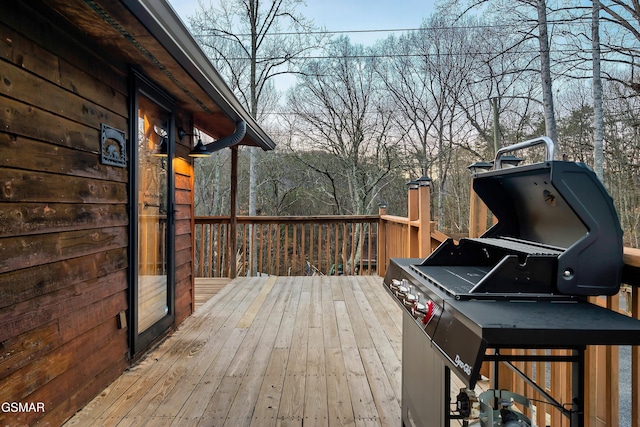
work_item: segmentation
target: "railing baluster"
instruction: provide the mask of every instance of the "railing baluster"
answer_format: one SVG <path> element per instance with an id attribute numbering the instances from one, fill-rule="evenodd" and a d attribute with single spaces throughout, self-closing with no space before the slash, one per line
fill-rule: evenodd
<path id="1" fill-rule="evenodd" d="M 214 251 L 213 247 L 214 243 L 214 233 L 216 228 L 214 224 L 208 224 L 207 252 L 206 256 L 207 264 L 207 277 L 213 277 L 214 271 Z"/>
<path id="2" fill-rule="evenodd" d="M 284 235 L 284 257 L 283 274 L 288 275 L 289 275 L 289 271 L 286 266 L 289 266 L 289 225 L 285 223 L 284 225 L 283 223 Z"/>
<path id="3" fill-rule="evenodd" d="M 339 253 L 338 224 L 333 224 L 333 241 L 332 239 L 333 245 L 331 246 L 334 250 L 333 249 L 334 255 L 333 254 L 334 273 L 336 275 L 338 275 L 339 267 Z"/>
<path id="4" fill-rule="evenodd" d="M 280 250 L 281 246 L 280 241 L 281 243 L 281 224 L 276 224 L 276 255 L 275 259 L 276 267 L 276 275 L 280 275 L 280 259 L 282 259 Z"/>
<path id="5" fill-rule="evenodd" d="M 244 269 L 249 272 L 249 276 L 253 276 L 255 271 L 254 272 L 255 258 L 255 250 L 254 252 L 255 244 L 255 227 L 252 223 L 245 226 L 245 232 L 247 243 L 247 247 L 245 252 L 247 253 L 247 267 Z"/>
<path id="6" fill-rule="evenodd" d="M 350 274 L 355 274 L 356 267 L 355 262 L 355 255 L 357 250 L 356 243 L 356 234 L 358 229 L 357 224 L 353 223 L 351 225 L 351 247 L 350 266 L 350 270 L 351 268 Z"/>
<path id="7" fill-rule="evenodd" d="M 204 272 L 203 267 L 204 269 L 204 259 L 205 261 L 204 252 L 204 241 L 205 243 L 204 234 L 204 226 L 203 224 L 201 228 L 200 226 L 200 234 L 202 235 L 202 239 L 200 239 L 200 255 L 199 259 L 200 263 L 200 267 L 199 271 L 201 277 L 202 276 Z"/>
<path id="8" fill-rule="evenodd" d="M 259 275 L 263 273 L 264 266 L 264 262 L 263 258 L 265 250 L 264 245 L 264 224 L 253 224 L 253 238 L 254 242 L 253 253 L 255 270 L 255 274 Z"/>
<path id="9" fill-rule="evenodd" d="M 368 232 L 368 244 L 367 265 L 367 274 L 370 275 L 372 274 L 373 252 L 372 254 L 373 244 L 373 228 L 371 223 L 367 226 Z"/>
<path id="10" fill-rule="evenodd" d="M 222 243 L 226 241 L 227 231 L 227 227 L 220 223 L 217 228 L 217 252 L 216 259 L 217 263 L 218 277 L 222 277 L 225 273 L 224 267 L 226 264 L 226 250 L 221 249 L 227 247 L 225 244 L 224 247 Z"/>
<path id="11" fill-rule="evenodd" d="M 306 227 L 306 223 L 302 223 L 301 226 L 301 246 L 300 244 L 301 250 L 300 260 L 301 270 L 301 275 L 304 275 L 305 270 L 306 266 L 305 261 L 306 261 L 305 254 L 305 248 L 306 250 L 305 243 Z"/>
<path id="12" fill-rule="evenodd" d="M 295 223 L 291 225 L 293 229 L 293 234 L 292 239 L 293 237 L 292 248 L 292 258 L 291 262 L 292 268 L 292 275 L 297 275 L 297 223 L 296 225 Z"/>
<path id="13" fill-rule="evenodd" d="M 363 269 L 363 256 L 362 256 L 364 252 L 364 237 L 365 233 L 364 226 L 363 224 L 357 224 L 356 226 L 359 230 L 358 235 L 359 239 L 358 240 L 358 252 L 360 253 L 359 262 L 359 266 L 358 271 L 361 273 Z"/>
<path id="14" fill-rule="evenodd" d="M 314 253 L 314 236 L 315 224 L 310 224 L 309 229 L 310 229 L 309 248 L 309 258 L 310 268 L 313 269 L 314 263 L 314 257 L 313 259 Z M 310 271 L 310 274 L 313 274 L 313 271 Z"/>
<path id="15" fill-rule="evenodd" d="M 319 271 L 322 271 L 322 265 L 321 261 L 322 253 L 322 234 L 323 224 L 318 224 L 317 243 L 317 267 Z"/>
<path id="16" fill-rule="evenodd" d="M 266 273 L 271 275 L 273 274 L 272 255 L 273 230 L 273 224 L 269 223 L 268 225 L 267 232 L 267 262 Z"/>

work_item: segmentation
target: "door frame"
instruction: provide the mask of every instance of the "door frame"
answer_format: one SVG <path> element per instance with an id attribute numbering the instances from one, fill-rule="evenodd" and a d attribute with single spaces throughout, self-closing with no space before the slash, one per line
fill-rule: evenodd
<path id="1" fill-rule="evenodd" d="M 132 69 L 131 73 L 129 135 L 129 224 L 129 290 L 128 301 L 129 305 L 128 314 L 129 353 L 131 358 L 140 355 L 163 336 L 175 322 L 175 181 L 173 165 L 175 141 L 175 115 L 176 103 L 169 95 L 151 81 L 137 71 Z M 167 225 L 166 248 L 167 278 L 167 301 L 168 313 L 162 318 L 140 334 L 138 330 L 138 247 L 139 243 L 138 234 L 138 164 L 139 160 L 138 149 L 138 111 L 140 94 L 144 96 L 166 111 L 170 117 L 167 131 L 168 141 L 167 148 L 168 152 L 167 161 Z"/>

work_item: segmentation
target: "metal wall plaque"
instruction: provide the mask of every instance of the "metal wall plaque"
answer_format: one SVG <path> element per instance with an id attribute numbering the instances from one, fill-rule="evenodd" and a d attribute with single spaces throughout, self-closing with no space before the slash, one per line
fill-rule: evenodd
<path id="1" fill-rule="evenodd" d="M 111 127 L 101 122 L 101 163 L 104 164 L 120 167 L 126 167 L 127 160 L 125 132 L 121 130 Z"/>

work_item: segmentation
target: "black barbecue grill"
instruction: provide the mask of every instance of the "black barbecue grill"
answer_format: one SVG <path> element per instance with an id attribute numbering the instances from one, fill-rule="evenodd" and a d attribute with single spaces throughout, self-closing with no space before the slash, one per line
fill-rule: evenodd
<path id="1" fill-rule="evenodd" d="M 476 386 L 482 361 L 511 362 L 510 356 L 500 356 L 500 349 L 545 349 L 560 348 L 573 350 L 573 356 L 562 359 L 573 363 L 572 387 L 575 398 L 573 408 L 563 410 L 574 426 L 584 426 L 582 409 L 584 382 L 584 350 L 586 345 L 640 345 L 640 322 L 589 303 L 586 296 L 615 295 L 619 290 L 622 267 L 622 230 L 611 198 L 591 169 L 581 163 L 554 160 L 553 144 L 549 138 L 542 137 L 498 150 L 493 170 L 474 174 L 473 188 L 499 221 L 479 238 L 448 239 L 425 259 L 392 259 L 384 281 L 385 286 L 405 310 L 403 325 L 403 425 L 446 426 L 452 418 L 466 418 L 467 414 L 455 416 L 449 410 L 449 376 L 451 371 L 461 379 L 470 391 Z M 546 146 L 546 160 L 540 163 L 514 167 L 502 167 L 502 157 L 507 153 L 537 145 Z M 559 362 L 544 351 L 531 360 Z"/>

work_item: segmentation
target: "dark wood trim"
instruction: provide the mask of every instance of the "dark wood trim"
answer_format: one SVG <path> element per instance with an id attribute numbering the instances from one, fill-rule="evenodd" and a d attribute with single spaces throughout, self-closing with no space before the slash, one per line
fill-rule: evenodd
<path id="1" fill-rule="evenodd" d="M 237 202 L 238 180 L 238 147 L 234 145 L 231 149 L 231 164 L 230 215 L 230 236 L 237 236 L 237 218 Z M 236 278 L 236 261 L 237 244 L 235 238 L 228 238 L 229 255 L 228 260 L 228 274 L 230 278 Z"/>

